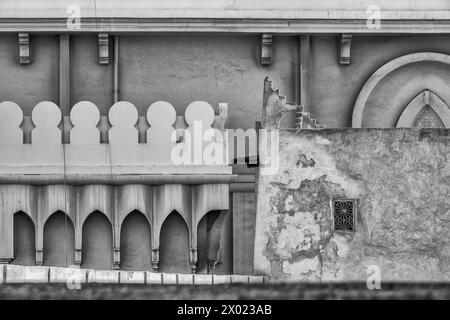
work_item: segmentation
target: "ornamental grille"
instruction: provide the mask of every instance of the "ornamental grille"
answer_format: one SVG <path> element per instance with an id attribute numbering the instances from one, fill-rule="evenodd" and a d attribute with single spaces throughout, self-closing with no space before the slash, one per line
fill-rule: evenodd
<path id="1" fill-rule="evenodd" d="M 334 230 L 347 231 L 355 231 L 355 200 L 347 199 L 343 199 L 341 200 L 333 200 L 332 204 L 333 210 Z"/>
<path id="2" fill-rule="evenodd" d="M 420 112 L 416 118 L 416 119 L 414 123 L 414 127 L 423 128 L 443 128 L 445 127 L 443 123 L 438 115 L 431 107 L 427 105 Z"/>

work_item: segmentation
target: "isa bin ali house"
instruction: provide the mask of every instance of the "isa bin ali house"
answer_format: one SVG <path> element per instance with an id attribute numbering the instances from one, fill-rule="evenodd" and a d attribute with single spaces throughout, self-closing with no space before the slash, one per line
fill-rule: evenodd
<path id="1" fill-rule="evenodd" d="M 190 283 L 366 280 L 369 270 L 377 270 L 385 280 L 450 280 L 450 271 L 450 39 L 450 2 L 442 0 L 428 1 L 287 1 L 180 0 L 176 1 L 36 0 L 1 0 L 0 5 L 0 257 L 2 282 L 65 281 L 75 272 L 90 281 Z"/>

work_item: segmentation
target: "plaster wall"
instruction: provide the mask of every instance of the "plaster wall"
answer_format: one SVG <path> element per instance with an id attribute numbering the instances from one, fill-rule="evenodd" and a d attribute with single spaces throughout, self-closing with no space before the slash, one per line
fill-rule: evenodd
<path id="1" fill-rule="evenodd" d="M 164 100 L 173 104 L 178 114 L 182 113 L 187 104 L 195 100 L 204 100 L 214 105 L 226 101 L 229 105 L 229 127 L 234 128 L 251 128 L 260 117 L 263 78 L 269 76 L 290 102 L 295 102 L 296 71 L 298 59 L 298 37 L 275 35 L 273 46 L 274 52 L 272 65 L 264 67 L 259 65 L 259 38 L 255 35 L 218 35 L 206 34 L 160 35 L 121 36 L 119 92 L 121 100 L 132 101 L 137 107 L 140 115 L 144 115 L 147 108 L 153 101 Z M 354 104 L 363 85 L 376 70 L 393 59 L 414 52 L 429 52 L 450 53 L 449 35 L 426 35 L 364 36 L 353 35 L 350 65 L 346 66 L 338 64 L 338 36 L 311 36 L 310 87 L 311 104 L 305 108 L 325 127 L 350 127 Z M 58 103 L 59 69 L 59 56 L 58 39 L 56 35 L 31 35 L 31 65 L 19 65 L 17 37 L 12 34 L 1 34 L 0 39 L 1 50 L 0 55 L 0 101 L 10 100 L 19 104 L 23 109 L 25 115 L 30 115 L 33 107 L 40 101 L 47 100 Z M 450 99 L 444 89 L 449 77 L 449 68 L 430 64 L 415 64 L 397 71 L 385 79 L 373 92 L 368 102 L 369 107 L 373 106 L 376 113 L 370 115 L 370 121 L 365 125 L 373 127 L 389 127 L 397 120 L 400 110 L 425 86 L 440 96 L 447 103 Z M 70 105 L 82 100 L 92 101 L 98 106 L 102 115 L 106 115 L 112 103 L 112 63 L 106 66 L 98 64 L 98 47 L 96 35 L 70 35 Z"/>
<path id="2" fill-rule="evenodd" d="M 433 129 L 326 129 L 322 130 L 303 130 L 299 133 L 282 130 L 280 138 L 280 161 L 278 173 L 271 175 L 260 175 L 258 182 L 255 259 L 255 273 L 269 275 L 277 280 L 342 281 L 354 280 L 366 281 L 368 268 L 373 265 L 380 267 L 382 281 L 429 281 L 450 279 L 450 253 L 449 220 L 450 204 L 448 199 L 450 172 L 449 162 L 450 150 L 449 143 L 450 131 Z M 335 197 L 357 199 L 356 232 L 333 231 L 331 199 Z"/>
<path id="3" fill-rule="evenodd" d="M 311 104 L 307 109 L 318 122 L 329 128 L 351 127 L 353 108 L 360 91 L 372 74 L 385 64 L 394 59 L 407 54 L 417 52 L 435 52 L 449 54 L 450 50 L 449 36 L 443 35 L 419 35 L 409 36 L 405 35 L 387 36 L 362 36 L 354 35 L 352 40 L 350 65 L 341 65 L 337 62 L 338 48 L 338 38 L 333 36 L 314 36 L 311 40 Z M 389 127 L 394 126 L 403 108 L 424 88 L 432 90 L 448 103 L 450 103 L 449 97 L 443 88 L 444 83 L 448 83 L 449 69 L 441 64 L 437 65 L 429 64 L 413 64 L 395 72 L 391 76 L 384 79 L 372 94 L 368 103 L 374 109 L 365 126 L 372 127 Z M 283 87 L 274 82 L 276 87 L 280 88 L 285 95 Z"/>
<path id="4" fill-rule="evenodd" d="M 282 87 L 288 96 L 294 98 L 294 66 L 297 60 L 298 40 L 294 37 L 274 37 L 274 63 L 266 68 L 259 65 L 259 37 L 255 35 L 153 35 L 151 36 L 121 36 L 120 67 L 120 98 L 134 103 L 142 115 L 152 102 L 162 100 L 170 102 L 180 115 L 189 103 L 196 100 L 205 100 L 215 107 L 220 102 L 228 102 L 228 114 L 229 126 L 233 128 L 254 128 L 255 122 L 260 119 L 262 100 L 262 82 L 268 74 Z"/>

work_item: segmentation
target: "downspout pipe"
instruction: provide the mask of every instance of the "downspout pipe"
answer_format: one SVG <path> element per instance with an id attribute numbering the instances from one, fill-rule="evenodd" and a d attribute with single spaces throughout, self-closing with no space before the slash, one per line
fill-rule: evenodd
<path id="1" fill-rule="evenodd" d="M 114 72 L 113 89 L 113 102 L 115 103 L 119 101 L 119 36 L 115 34 L 114 39 L 114 67 L 113 74 Z"/>

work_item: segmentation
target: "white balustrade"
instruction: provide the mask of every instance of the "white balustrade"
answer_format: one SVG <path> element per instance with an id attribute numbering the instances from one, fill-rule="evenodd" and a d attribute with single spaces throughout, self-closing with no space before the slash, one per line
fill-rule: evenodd
<path id="1" fill-rule="evenodd" d="M 107 132 L 108 143 L 100 143 L 100 112 L 94 103 L 87 101 L 77 102 L 70 111 L 70 118 L 73 128 L 64 128 L 61 111 L 55 103 L 47 101 L 40 102 L 33 108 L 31 118 L 34 127 L 31 132 L 31 144 L 24 143 L 24 134 L 20 126 L 24 118 L 23 113 L 19 106 L 13 102 L 6 101 L 0 103 L 0 175 L 19 175 L 28 174 L 51 175 L 69 174 L 73 175 L 180 174 L 232 174 L 228 161 L 227 146 L 223 138 L 225 132 L 213 128 L 216 118 L 222 123 L 226 122 L 215 114 L 213 107 L 205 101 L 196 101 L 189 104 L 185 110 L 184 119 L 176 114 L 174 107 L 169 102 L 159 101 L 150 104 L 146 114 L 149 127 L 146 133 L 147 143 L 139 143 L 138 114 L 136 107 L 131 102 L 119 101 L 109 109 L 108 119 L 111 126 Z M 63 131 L 70 134 L 70 143 L 62 143 Z M 186 130 L 177 126 L 185 121 L 187 125 Z M 218 128 L 223 126 L 217 122 Z"/>

